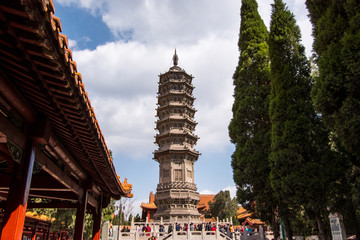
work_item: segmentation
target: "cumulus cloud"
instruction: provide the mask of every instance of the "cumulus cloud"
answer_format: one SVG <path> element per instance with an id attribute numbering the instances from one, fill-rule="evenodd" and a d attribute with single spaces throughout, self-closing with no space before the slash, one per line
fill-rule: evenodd
<path id="1" fill-rule="evenodd" d="M 181 1 L 161 0 L 128 1 L 122 0 L 58 0 L 60 4 L 67 5 L 73 5 L 87 9 L 94 14 L 100 14 L 103 20 L 109 27 L 114 34 L 120 38 L 128 40 L 135 40 L 146 43 L 159 43 L 169 45 L 192 44 L 205 36 L 209 36 L 215 32 L 218 35 L 225 36 L 232 33 L 232 29 L 237 29 L 240 9 L 240 3 L 238 0 L 216 1 L 200 0 L 196 1 L 188 0 Z"/>
<path id="2" fill-rule="evenodd" d="M 120 152 L 133 158 L 140 158 L 158 148 L 153 144 L 155 134 L 156 96 L 158 85 L 158 75 L 167 71 L 172 65 L 173 48 L 159 45 L 148 45 L 134 41 L 126 43 L 119 41 L 99 46 L 94 50 L 75 51 L 73 55 L 78 63 L 78 70 L 83 76 L 86 91 L 88 92 L 104 135 L 110 148 L 115 152 Z M 190 45 L 183 45 L 178 48 L 179 64 L 186 71 L 194 76 L 193 85 L 196 87 L 193 94 L 195 98 L 195 107 L 198 111 L 195 116 L 195 120 L 199 122 L 195 133 L 200 136 L 197 147 L 202 151 L 212 150 L 210 151 L 223 150 L 229 143 L 227 127 L 231 117 L 232 93 L 232 73 L 237 61 L 236 33 L 230 40 L 213 36 Z"/>

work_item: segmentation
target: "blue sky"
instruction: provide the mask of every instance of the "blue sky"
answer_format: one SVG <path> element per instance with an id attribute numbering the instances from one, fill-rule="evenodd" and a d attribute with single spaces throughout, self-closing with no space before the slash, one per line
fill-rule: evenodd
<path id="1" fill-rule="evenodd" d="M 182 1 L 168 0 L 137 0 L 133 1 L 117 0 L 55 0 L 55 15 L 61 18 L 63 33 L 68 36 L 70 47 L 73 51 L 73 58 L 77 63 L 77 69 L 82 75 L 84 83 L 109 149 L 113 152 L 114 164 L 121 181 L 126 177 L 133 186 L 134 200 L 134 213 L 140 212 L 140 203 L 148 201 L 149 191 L 155 192 L 159 174 L 158 163 L 153 160 L 153 151 L 158 147 L 154 144 L 156 113 L 156 99 L 158 75 L 167 71 L 172 65 L 172 58 L 175 47 L 179 57 L 179 66 L 195 77 L 193 81 L 196 113 L 194 118 L 198 123 L 195 134 L 200 137 L 196 148 L 201 154 L 195 165 L 195 182 L 200 193 L 215 193 L 225 189 L 231 190 L 233 197 L 235 193 L 235 185 L 232 178 L 231 157 L 234 147 L 230 142 L 227 128 L 232 116 L 233 91 L 232 78 L 239 56 L 237 44 L 240 24 L 240 0 L 186 0 Z M 308 56 L 311 56 L 311 26 L 308 20 L 304 0 L 284 0 L 295 14 L 303 34 L 303 40 Z M 269 0 L 259 0 L 259 11 L 266 25 L 269 26 L 271 8 Z"/>

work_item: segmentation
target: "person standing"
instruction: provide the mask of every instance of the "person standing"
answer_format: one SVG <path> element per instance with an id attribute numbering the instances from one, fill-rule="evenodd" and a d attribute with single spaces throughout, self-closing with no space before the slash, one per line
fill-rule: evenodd
<path id="1" fill-rule="evenodd" d="M 148 223 L 145 229 L 145 232 L 150 233 L 151 231 L 151 227 L 149 225 Z M 146 236 L 150 236 L 150 234 L 146 234 Z"/>

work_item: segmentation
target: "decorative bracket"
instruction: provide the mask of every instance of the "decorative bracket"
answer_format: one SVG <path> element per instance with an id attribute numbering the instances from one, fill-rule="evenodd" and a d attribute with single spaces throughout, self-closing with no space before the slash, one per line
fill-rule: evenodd
<path id="1" fill-rule="evenodd" d="M 20 164 L 22 160 L 23 150 L 18 146 L 14 143 L 8 139 L 7 140 L 7 147 L 14 161 Z"/>

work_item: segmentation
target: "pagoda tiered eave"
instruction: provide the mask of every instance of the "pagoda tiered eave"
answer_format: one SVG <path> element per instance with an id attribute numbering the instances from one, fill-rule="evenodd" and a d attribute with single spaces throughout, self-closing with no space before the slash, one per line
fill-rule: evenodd
<path id="1" fill-rule="evenodd" d="M 162 139 L 174 137 L 187 137 L 194 140 L 195 141 L 199 139 L 199 137 L 191 132 L 189 131 L 177 129 L 172 129 L 167 131 L 160 133 L 162 134 L 157 134 L 155 137 L 157 141 Z"/>
<path id="2" fill-rule="evenodd" d="M 162 119 L 157 120 L 156 122 L 157 126 L 164 123 L 168 121 L 176 120 L 177 121 L 187 121 L 192 123 L 193 124 L 197 125 L 198 123 L 192 119 L 193 118 L 181 116 L 177 114 L 169 114 Z"/>
<path id="3" fill-rule="evenodd" d="M 161 80 L 165 77 L 169 75 L 171 75 L 175 73 L 176 74 L 180 74 L 178 73 L 184 74 L 184 75 L 192 80 L 194 78 L 191 74 L 185 73 L 187 72 L 183 69 L 182 69 L 179 67 L 173 68 L 175 67 L 171 67 L 168 72 L 160 74 L 159 73 L 160 81 L 161 83 Z M 172 78 L 174 80 L 178 78 Z"/>
<path id="4" fill-rule="evenodd" d="M 194 161 L 197 161 L 197 159 L 200 154 L 199 152 L 193 149 L 187 149 L 183 147 L 182 149 L 173 148 L 169 149 L 161 150 L 155 150 L 154 153 L 154 160 L 158 161 L 159 157 L 166 155 L 177 154 L 187 154 L 195 158 Z"/>
<path id="5" fill-rule="evenodd" d="M 166 98 L 167 98 L 172 95 L 176 95 L 177 97 L 180 96 L 184 96 L 193 101 L 195 100 L 195 99 L 192 94 L 191 94 L 184 90 L 179 90 L 181 91 L 177 90 L 178 91 L 174 90 L 170 90 L 162 94 L 158 94 L 157 99 L 158 97 L 158 103 L 160 104 L 161 99 Z"/>
<path id="6" fill-rule="evenodd" d="M 158 111 L 163 111 L 168 108 L 172 108 L 174 107 L 181 108 L 185 108 L 192 112 L 194 114 L 197 110 L 189 105 L 190 104 L 178 102 L 170 102 L 165 105 L 161 106 L 160 106 L 156 109 L 158 114 L 160 112 Z"/>

